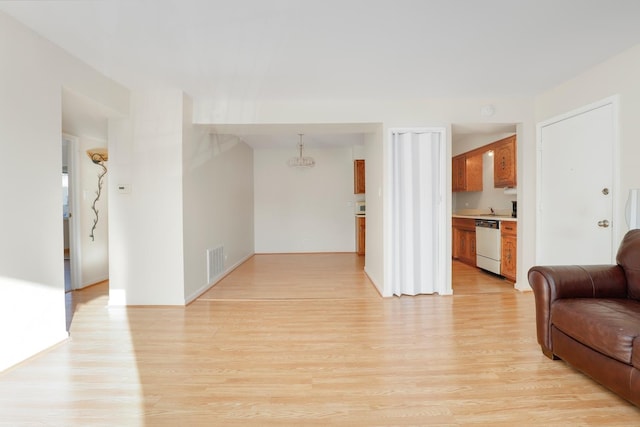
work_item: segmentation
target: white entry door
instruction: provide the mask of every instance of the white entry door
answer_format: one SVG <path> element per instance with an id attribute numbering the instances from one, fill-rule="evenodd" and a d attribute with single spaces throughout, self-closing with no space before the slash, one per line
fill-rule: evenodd
<path id="1" fill-rule="evenodd" d="M 613 170 L 616 139 L 615 116 L 617 109 L 613 99 L 538 125 L 539 145 L 538 170 L 537 265 L 579 264 L 609 264 L 614 260 L 613 241 L 613 203 L 614 187 Z"/>

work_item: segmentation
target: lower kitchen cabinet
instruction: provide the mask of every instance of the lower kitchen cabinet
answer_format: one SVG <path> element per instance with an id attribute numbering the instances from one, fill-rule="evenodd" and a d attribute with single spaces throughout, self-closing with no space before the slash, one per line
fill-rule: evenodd
<path id="1" fill-rule="evenodd" d="M 501 275 L 510 280 L 516 281 L 516 277 L 517 267 L 516 263 L 517 257 L 517 223 L 510 221 L 501 221 Z"/>
<path id="2" fill-rule="evenodd" d="M 365 255 L 366 227 L 366 217 L 362 216 L 356 216 L 356 251 L 358 255 Z"/>
<path id="3" fill-rule="evenodd" d="M 475 219 L 459 218 L 452 218 L 452 257 L 464 263 L 472 266 L 476 266 L 476 246 L 475 223 Z"/>

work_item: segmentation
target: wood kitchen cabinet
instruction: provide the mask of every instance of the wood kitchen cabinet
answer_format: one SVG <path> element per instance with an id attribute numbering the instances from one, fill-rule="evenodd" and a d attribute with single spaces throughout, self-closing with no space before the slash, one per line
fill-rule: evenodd
<path id="1" fill-rule="evenodd" d="M 452 162 L 452 192 L 460 192 L 483 191 L 483 173 L 482 169 L 483 165 L 482 153 L 466 153 L 453 157 Z"/>
<path id="2" fill-rule="evenodd" d="M 354 160 L 354 194 L 364 194 L 366 186 L 365 185 L 365 160 L 360 159 L 358 160 Z"/>
<path id="3" fill-rule="evenodd" d="M 465 162 L 466 158 L 465 155 L 460 155 L 452 158 L 452 191 L 454 192 L 465 191 L 466 185 L 466 167 Z"/>
<path id="4" fill-rule="evenodd" d="M 516 158 L 516 136 L 514 135 L 491 144 L 494 152 L 494 188 L 515 187 L 517 183 Z"/>
<path id="5" fill-rule="evenodd" d="M 517 259 L 517 223 L 513 221 L 500 221 L 501 235 L 501 275 L 515 282 L 517 269 L 516 263 Z"/>
<path id="6" fill-rule="evenodd" d="M 356 251 L 358 255 L 365 255 L 366 227 L 366 218 L 363 216 L 356 216 Z"/>
<path id="7" fill-rule="evenodd" d="M 452 230 L 453 234 L 452 239 L 452 256 L 453 258 L 472 266 L 476 266 L 476 245 L 475 224 L 475 220 L 470 218 L 452 218 Z"/>

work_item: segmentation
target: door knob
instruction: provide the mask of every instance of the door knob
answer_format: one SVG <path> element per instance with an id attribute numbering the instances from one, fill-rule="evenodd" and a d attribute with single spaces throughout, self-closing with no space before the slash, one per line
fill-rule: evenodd
<path id="1" fill-rule="evenodd" d="M 609 227 L 609 221 L 605 219 L 605 220 L 598 221 L 598 226 L 601 227 L 605 228 Z"/>

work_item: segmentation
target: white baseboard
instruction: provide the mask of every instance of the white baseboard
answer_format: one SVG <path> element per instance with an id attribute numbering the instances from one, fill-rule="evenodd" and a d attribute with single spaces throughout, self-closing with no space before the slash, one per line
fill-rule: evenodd
<path id="1" fill-rule="evenodd" d="M 384 296 L 383 290 L 382 288 L 372 277 L 369 273 L 365 264 L 364 271 L 367 277 L 372 283 L 378 292 L 383 298 Z"/>
<path id="2" fill-rule="evenodd" d="M 519 281 L 514 284 L 514 288 L 519 291 L 524 292 L 532 292 L 532 289 L 528 283 L 527 283 L 524 285 L 520 285 Z"/>
<path id="3" fill-rule="evenodd" d="M 242 258 L 237 262 L 228 268 L 219 275 L 215 277 L 213 282 L 205 285 L 195 291 L 185 298 L 185 305 L 188 305 L 214 286 L 225 277 L 253 256 L 254 256 L 254 253 L 251 253 Z"/>
<path id="4" fill-rule="evenodd" d="M 75 290 L 80 290 L 90 286 L 95 285 L 104 281 L 109 280 L 109 276 L 110 275 L 106 274 L 101 276 L 95 277 L 85 281 L 86 282 L 82 283 L 80 287 L 77 287 L 73 289 Z"/>
<path id="5" fill-rule="evenodd" d="M 23 363 L 34 359 L 46 352 L 66 341 L 69 340 L 69 333 L 65 330 L 50 335 L 37 346 L 29 346 L 29 348 L 17 354 L 9 354 L 9 357 L 5 353 L 0 364 L 0 373 L 6 372 L 18 366 Z"/>

